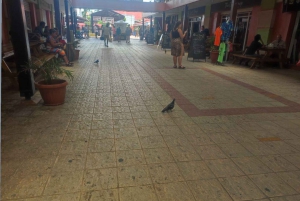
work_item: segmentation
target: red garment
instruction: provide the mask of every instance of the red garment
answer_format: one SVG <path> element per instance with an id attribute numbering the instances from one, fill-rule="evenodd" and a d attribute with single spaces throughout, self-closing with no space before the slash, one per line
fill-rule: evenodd
<path id="1" fill-rule="evenodd" d="M 66 43 L 66 41 L 61 39 L 59 42 L 63 44 L 63 47 Z"/>
<path id="2" fill-rule="evenodd" d="M 220 27 L 218 27 L 215 32 L 215 38 L 214 45 L 216 46 L 220 46 L 221 40 L 221 36 L 223 32 L 222 31 Z"/>

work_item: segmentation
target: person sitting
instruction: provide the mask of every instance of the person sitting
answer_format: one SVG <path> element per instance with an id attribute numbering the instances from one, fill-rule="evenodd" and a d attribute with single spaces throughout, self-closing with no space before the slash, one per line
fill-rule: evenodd
<path id="1" fill-rule="evenodd" d="M 44 30 L 44 34 L 47 38 L 49 35 L 49 29 L 50 31 L 49 26 L 45 26 Z"/>
<path id="2" fill-rule="evenodd" d="M 254 40 L 247 49 L 245 53 L 246 56 L 258 57 L 260 56 L 259 54 L 255 54 L 258 50 L 264 46 L 264 44 L 261 38 L 261 36 L 262 35 L 258 34 L 254 37 Z M 245 64 L 247 67 L 250 60 L 247 60 L 245 63 Z M 241 64 L 242 63 L 244 59 L 241 59 L 239 63 Z"/>
<path id="3" fill-rule="evenodd" d="M 34 31 L 34 33 L 38 33 L 41 37 L 44 36 L 42 37 L 47 37 L 47 36 L 43 31 L 43 30 L 45 27 L 45 22 L 43 21 L 41 21 L 39 25 L 39 26 L 36 27 Z"/>
<path id="4" fill-rule="evenodd" d="M 278 34 L 280 35 L 277 35 L 277 39 L 273 41 L 273 42 L 268 45 L 268 47 L 277 48 L 284 48 L 284 49 L 286 48 L 286 44 L 282 39 L 282 35 Z"/>
<path id="5" fill-rule="evenodd" d="M 72 66 L 72 63 L 70 63 L 66 55 L 65 51 L 60 48 L 64 45 L 61 43 L 56 41 L 56 39 L 58 35 L 58 31 L 55 29 L 50 29 L 49 34 L 50 32 L 50 34 L 47 39 L 46 44 L 47 42 L 47 50 L 51 53 L 56 53 L 64 59 L 66 67 L 67 66 Z"/>
<path id="6" fill-rule="evenodd" d="M 63 47 L 63 49 L 66 49 L 66 44 L 67 44 L 65 40 L 63 40 L 61 35 L 59 35 L 59 33 L 58 28 L 53 28 L 57 31 L 57 35 L 55 39 L 57 43 L 58 42 L 62 43 Z"/>

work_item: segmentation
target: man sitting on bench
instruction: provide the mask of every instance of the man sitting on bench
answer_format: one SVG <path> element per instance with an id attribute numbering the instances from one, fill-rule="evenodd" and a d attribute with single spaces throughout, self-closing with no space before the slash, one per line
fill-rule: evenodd
<path id="1" fill-rule="evenodd" d="M 257 57 L 261 56 L 259 54 L 255 54 L 258 50 L 264 46 L 264 44 L 261 38 L 261 35 L 257 34 L 254 38 L 254 40 L 251 44 L 247 49 L 245 53 L 245 56 Z M 246 59 L 248 60 L 245 62 L 245 64 L 247 67 L 250 60 Z M 245 60 L 243 59 L 241 59 L 239 63 L 240 64 Z M 261 43 L 259 42 L 260 40 L 261 42 Z"/>

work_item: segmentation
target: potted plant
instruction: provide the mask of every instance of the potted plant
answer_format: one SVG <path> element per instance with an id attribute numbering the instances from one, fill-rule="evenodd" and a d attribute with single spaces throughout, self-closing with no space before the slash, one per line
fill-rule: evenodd
<path id="1" fill-rule="evenodd" d="M 215 37 L 211 37 L 208 39 L 208 43 L 210 47 L 210 55 L 211 63 L 216 63 L 218 58 L 219 52 L 218 47 L 214 45 Z"/>
<path id="2" fill-rule="evenodd" d="M 39 62 L 35 62 L 31 61 L 25 66 L 24 67 L 24 71 L 30 71 L 37 72 L 39 76 L 40 77 L 41 77 L 40 81 L 35 82 L 35 85 L 39 90 L 45 105 L 51 106 L 60 105 L 64 103 L 66 91 L 66 87 L 68 83 L 68 82 L 60 77 L 65 76 L 72 81 L 73 80 L 73 76 L 72 71 L 68 70 L 65 69 L 61 67 L 60 62 L 57 58 L 54 58 L 46 62 L 43 61 Z M 40 64 L 42 63 L 43 65 Z"/>

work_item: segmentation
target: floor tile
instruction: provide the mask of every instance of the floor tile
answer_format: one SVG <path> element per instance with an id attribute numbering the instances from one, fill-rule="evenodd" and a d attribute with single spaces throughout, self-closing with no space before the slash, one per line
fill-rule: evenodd
<path id="1" fill-rule="evenodd" d="M 246 174 L 248 175 L 253 174 L 258 174 L 269 173 L 273 171 L 270 169 L 255 157 L 243 157 L 241 158 L 236 158 L 232 159 L 237 166 Z"/>
<path id="2" fill-rule="evenodd" d="M 120 201 L 129 201 L 127 200 L 134 201 L 157 201 L 157 196 L 156 196 L 154 188 L 151 186 L 138 186 L 136 187 L 131 187 L 121 188 L 119 189 Z"/>
<path id="3" fill-rule="evenodd" d="M 139 127 L 137 128 L 137 132 L 139 137 L 150 136 L 160 136 L 161 134 L 157 127 L 155 126 L 151 126 L 153 127 Z"/>
<path id="4" fill-rule="evenodd" d="M 206 160 L 209 159 L 219 159 L 228 158 L 225 154 L 219 147 L 220 146 L 214 145 L 207 145 L 205 146 L 194 146 L 196 151 L 198 152 L 202 159 Z"/>
<path id="5" fill-rule="evenodd" d="M 219 179 L 220 183 L 222 184 L 225 189 L 233 199 L 234 200 L 254 200 L 261 199 L 266 197 L 254 184 L 249 178 L 245 176 L 240 176 L 242 177 L 235 177 L 223 178 Z"/>
<path id="6" fill-rule="evenodd" d="M 185 182 L 177 182 L 175 183 L 159 184 L 155 184 L 155 189 L 157 193 L 158 197 L 160 201 L 195 201 L 195 199 L 191 193 L 191 192 L 188 186 Z"/>
<path id="7" fill-rule="evenodd" d="M 215 178 L 214 174 L 211 171 L 207 166 L 204 161 L 190 161 L 188 162 L 181 162 L 177 163 L 178 166 L 182 174 L 186 181 L 189 180 L 194 180 L 207 179 L 211 179 Z"/>
<path id="8" fill-rule="evenodd" d="M 152 183 L 148 170 L 147 166 L 143 165 L 135 165 L 137 166 L 119 167 L 118 170 L 118 177 L 119 187 L 139 186 L 143 185 L 147 185 L 152 184 Z"/>
<path id="9" fill-rule="evenodd" d="M 153 149 L 143 149 L 145 157 L 147 161 L 147 163 L 151 164 L 152 163 L 161 163 L 174 162 L 174 159 L 171 153 L 168 148 L 157 148 Z"/>
<path id="10" fill-rule="evenodd" d="M 126 150 L 124 151 L 117 151 L 116 154 L 117 165 L 120 166 L 126 166 L 137 165 L 141 165 L 146 163 L 143 152 L 142 150 Z"/>
<path id="11" fill-rule="evenodd" d="M 110 190 L 93 191 L 89 191 L 82 193 L 80 201 L 103 201 L 107 200 L 112 201 L 118 201 L 119 199 L 118 190 L 116 189 L 108 189 Z"/>
<path id="12" fill-rule="evenodd" d="M 88 153 L 87 155 L 86 168 L 88 169 L 92 169 L 105 168 L 116 167 L 116 165 L 115 152 L 103 152 L 99 153 Z"/>
<path id="13" fill-rule="evenodd" d="M 63 172 L 68 171 L 66 172 L 71 172 L 76 171 L 83 170 L 85 166 L 86 156 L 85 154 L 60 154 L 57 158 L 57 159 L 53 167 L 54 168 L 49 167 L 50 171 L 52 169 L 52 172 L 57 172 L 55 173 Z"/>
<path id="14" fill-rule="evenodd" d="M 77 192 L 81 189 L 80 188 L 82 181 L 83 171 L 75 171 L 73 172 L 68 172 L 52 173 L 48 182 L 46 186 L 43 194 L 46 195 L 52 195 L 57 194 L 70 193 Z"/>
<path id="15" fill-rule="evenodd" d="M 250 175 L 249 178 L 258 186 L 261 191 L 269 197 L 282 196 L 284 196 L 296 194 L 296 191 L 286 183 L 278 176 L 274 173 L 270 173 L 268 174 L 254 175 Z"/>
<path id="16" fill-rule="evenodd" d="M 111 127 L 111 129 L 103 129 L 95 130 L 91 130 L 90 136 L 90 140 L 101 139 L 112 139 L 116 136 L 114 136 L 114 131 Z"/>
<path id="17" fill-rule="evenodd" d="M 104 152 L 115 151 L 115 143 L 114 139 L 102 139 L 100 140 L 92 140 L 89 142 L 88 149 L 89 152 Z"/>
<path id="18" fill-rule="evenodd" d="M 206 180 L 190 181 L 187 182 L 191 190 L 197 201 L 214 201 L 218 200 L 227 201 L 232 201 L 231 197 L 228 194 L 223 188 L 219 182 L 218 180 L 214 179 L 210 180 Z"/>
<path id="19" fill-rule="evenodd" d="M 116 188 L 118 187 L 117 170 L 117 168 L 110 168 L 108 169 L 99 169 L 87 170 L 84 172 L 83 181 L 82 190 L 88 191 L 95 190 L 100 190 Z"/>
<path id="20" fill-rule="evenodd" d="M 149 165 L 149 168 L 150 174 L 154 183 L 158 184 L 174 182 L 179 181 L 183 181 L 183 178 L 176 164 L 177 163 L 165 163 L 163 164 L 153 164 Z"/>
<path id="21" fill-rule="evenodd" d="M 227 154 L 228 157 L 232 158 L 241 157 L 252 156 L 252 154 L 246 149 L 241 145 L 237 143 L 232 143 L 230 144 L 219 144 L 219 146 L 224 153 Z"/>
<path id="22" fill-rule="evenodd" d="M 290 172 L 281 172 L 277 173 L 278 176 L 293 188 L 299 193 L 300 191 L 300 171 L 294 171 Z"/>
<path id="23" fill-rule="evenodd" d="M 133 137 L 138 137 L 137 134 L 137 132 L 135 128 L 116 128 L 115 127 L 114 132 L 116 138 Z"/>
<path id="24" fill-rule="evenodd" d="M 139 137 L 142 147 L 143 148 L 145 149 L 150 148 L 156 148 L 167 147 L 162 136 L 147 136 L 145 137 Z"/>
<path id="25" fill-rule="evenodd" d="M 244 175 L 244 173 L 229 159 L 218 159 L 216 160 L 212 160 L 206 161 L 207 166 L 208 166 L 217 177 L 222 177 L 239 176 Z"/>
<path id="26" fill-rule="evenodd" d="M 269 168 L 273 171 L 276 172 L 285 171 L 289 171 L 298 170 L 298 168 L 291 163 L 287 160 L 286 160 L 284 155 L 272 155 L 268 156 L 265 156 L 259 157 L 260 162 L 261 161 Z"/>
<path id="27" fill-rule="evenodd" d="M 169 147 L 170 150 L 176 162 L 177 161 L 188 161 L 197 160 L 201 160 L 201 157 L 199 155 L 192 146 L 175 146 L 173 147 Z"/>
<path id="28" fill-rule="evenodd" d="M 128 137 L 126 138 L 119 138 L 115 140 L 116 151 L 117 150 L 126 150 L 137 149 L 141 149 L 141 146 L 138 138 L 136 137 Z"/>

